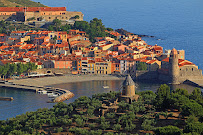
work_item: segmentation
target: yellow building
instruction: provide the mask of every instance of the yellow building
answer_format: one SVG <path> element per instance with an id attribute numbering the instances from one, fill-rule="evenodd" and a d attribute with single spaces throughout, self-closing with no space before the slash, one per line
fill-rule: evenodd
<path id="1" fill-rule="evenodd" d="M 111 62 L 107 61 L 97 61 L 99 62 L 95 62 L 95 74 L 111 74 Z"/>
<path id="2" fill-rule="evenodd" d="M 105 44 L 107 45 L 102 45 L 98 47 L 102 50 L 113 50 L 113 44 Z"/>
<path id="3" fill-rule="evenodd" d="M 93 74 L 95 73 L 95 61 L 91 60 L 88 60 L 88 73 Z"/>

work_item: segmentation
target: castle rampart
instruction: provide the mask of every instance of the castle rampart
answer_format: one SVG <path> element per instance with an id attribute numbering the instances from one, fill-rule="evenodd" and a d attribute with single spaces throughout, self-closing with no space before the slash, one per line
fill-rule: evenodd
<path id="1" fill-rule="evenodd" d="M 81 21 L 83 20 L 83 16 L 82 12 L 74 12 L 66 11 L 66 8 L 64 7 L 23 7 L 10 7 L 6 8 L 4 7 L 0 7 L 0 20 L 11 21 L 31 22 L 36 21 L 44 21 L 51 22 L 55 19 L 58 19 L 63 21 L 74 20 Z"/>

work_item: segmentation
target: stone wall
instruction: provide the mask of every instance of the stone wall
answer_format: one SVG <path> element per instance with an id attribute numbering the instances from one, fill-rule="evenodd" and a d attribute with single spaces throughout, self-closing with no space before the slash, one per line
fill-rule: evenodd
<path id="1" fill-rule="evenodd" d="M 180 77 L 197 76 L 202 76 L 202 70 L 199 69 L 194 66 L 184 66 L 180 68 Z"/>
<path id="2" fill-rule="evenodd" d="M 187 80 L 202 80 L 203 83 L 203 76 L 194 76 L 190 75 L 192 76 L 179 77 L 179 82 L 182 83 Z"/>
<path id="3" fill-rule="evenodd" d="M 167 75 L 163 74 L 159 74 L 158 79 L 159 80 L 163 81 L 168 83 L 171 82 L 171 77 L 170 77 Z"/>
<path id="4" fill-rule="evenodd" d="M 74 95 L 72 92 L 68 91 L 67 92 L 55 98 L 53 102 L 62 102 L 71 98 L 75 96 Z"/>
<path id="5" fill-rule="evenodd" d="M 158 72 L 156 71 L 136 71 L 135 74 L 135 78 L 138 80 L 151 80 L 156 79 L 154 80 L 158 79 Z"/>
<path id="6" fill-rule="evenodd" d="M 6 14 L 0 15 L 0 20 L 11 21 L 15 20 L 16 21 L 23 21 L 21 22 L 27 21 L 27 19 L 34 17 L 35 17 L 35 20 L 33 20 L 30 22 L 36 21 L 40 21 L 41 19 L 47 21 L 47 22 L 51 22 L 55 19 L 58 19 L 64 21 L 72 20 L 83 21 L 83 16 L 82 12 L 77 12 L 63 11 L 60 12 L 66 12 L 64 13 L 57 13 L 60 11 L 53 11 L 49 13 L 43 14 L 40 12 L 25 12 L 27 13 L 21 12 L 16 12 L 16 15 L 12 14 L 14 15 Z M 74 18 L 77 14 L 79 17 L 79 19 L 74 19 Z M 54 15 L 53 12 L 56 12 Z"/>
<path id="7" fill-rule="evenodd" d="M 33 72 L 38 72 L 36 73 L 41 74 L 54 73 L 60 73 L 67 74 L 71 74 L 71 73 L 70 69 L 65 69 L 61 68 L 63 69 L 51 68 L 45 68 L 41 69 L 38 69 Z"/>

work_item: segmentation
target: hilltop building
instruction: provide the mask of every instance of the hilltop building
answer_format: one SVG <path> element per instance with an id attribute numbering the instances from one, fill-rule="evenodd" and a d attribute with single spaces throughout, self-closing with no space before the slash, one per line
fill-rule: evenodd
<path id="1" fill-rule="evenodd" d="M 125 100 L 126 102 L 130 103 L 134 100 L 138 101 L 137 100 L 139 97 L 139 95 L 136 95 L 135 92 L 135 88 L 136 88 L 135 84 L 130 75 L 128 75 L 123 83 L 123 88 L 121 96 L 121 100 Z"/>
<path id="2" fill-rule="evenodd" d="M 82 12 L 74 12 L 66 11 L 66 7 L 0 7 L 0 20 L 11 21 L 18 21 L 22 22 L 35 21 L 42 21 L 51 22 L 55 19 L 58 19 L 64 21 L 68 21 L 72 19 L 77 19 L 75 20 L 81 21 L 83 20 L 83 16 Z"/>

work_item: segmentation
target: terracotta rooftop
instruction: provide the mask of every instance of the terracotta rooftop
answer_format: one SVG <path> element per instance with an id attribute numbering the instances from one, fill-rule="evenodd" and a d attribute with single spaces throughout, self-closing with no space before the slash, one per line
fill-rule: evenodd
<path id="1" fill-rule="evenodd" d="M 24 12 L 26 8 L 26 12 L 30 12 L 45 11 L 66 11 L 66 7 L 0 7 L 0 12 Z"/>

